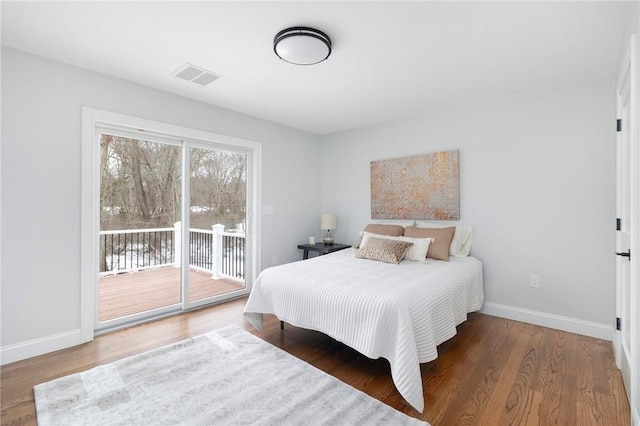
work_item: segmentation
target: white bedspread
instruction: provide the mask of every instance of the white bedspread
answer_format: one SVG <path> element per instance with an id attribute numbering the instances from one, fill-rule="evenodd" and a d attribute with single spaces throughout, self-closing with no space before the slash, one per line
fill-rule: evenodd
<path id="1" fill-rule="evenodd" d="M 422 412 L 424 408 L 419 364 L 437 359 L 437 345 L 456 335 L 456 326 L 466 320 L 467 313 L 479 310 L 484 300 L 483 289 L 482 264 L 473 257 L 459 258 L 451 257 L 449 262 L 428 259 L 425 263 L 403 261 L 398 265 L 355 258 L 352 248 L 330 254 L 266 269 L 258 277 L 245 307 L 245 319 L 258 329 L 262 329 L 262 313 L 274 314 L 281 320 L 299 327 L 320 331 L 374 359 L 382 357 L 389 361 L 393 380 L 399 392 L 413 407 Z"/>

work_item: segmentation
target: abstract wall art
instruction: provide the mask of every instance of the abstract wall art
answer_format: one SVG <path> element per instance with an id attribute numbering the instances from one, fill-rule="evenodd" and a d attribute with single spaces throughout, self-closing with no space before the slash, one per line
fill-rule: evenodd
<path id="1" fill-rule="evenodd" d="M 414 219 L 459 220 L 459 159 L 457 150 L 439 152 L 394 159 L 371 161 L 371 218 L 376 219 Z"/>

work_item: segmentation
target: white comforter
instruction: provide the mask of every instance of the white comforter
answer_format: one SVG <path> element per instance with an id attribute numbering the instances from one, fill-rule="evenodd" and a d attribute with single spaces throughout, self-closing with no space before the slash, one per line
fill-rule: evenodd
<path id="1" fill-rule="evenodd" d="M 451 257 L 449 262 L 428 259 L 425 263 L 403 261 L 398 265 L 355 258 L 352 248 L 327 255 L 266 269 L 258 277 L 245 307 L 245 318 L 258 329 L 262 329 L 262 313 L 275 314 L 279 319 L 299 327 L 320 331 L 374 359 L 382 357 L 389 361 L 393 380 L 399 392 L 413 407 L 422 412 L 424 408 L 419 364 L 437 359 L 437 345 L 456 335 L 456 326 L 466 320 L 467 313 L 479 310 L 484 300 L 483 289 L 482 264 L 473 257 L 459 258 Z"/>

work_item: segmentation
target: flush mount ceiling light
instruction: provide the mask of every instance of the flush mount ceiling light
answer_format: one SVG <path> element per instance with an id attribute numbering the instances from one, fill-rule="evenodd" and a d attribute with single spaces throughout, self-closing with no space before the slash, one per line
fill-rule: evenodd
<path id="1" fill-rule="evenodd" d="M 287 62 L 298 65 L 312 65 L 323 61 L 329 57 L 331 53 L 331 41 L 329 37 L 321 31 L 312 28 L 304 27 L 292 27 L 281 31 L 274 36 L 274 51 L 278 57 Z"/>

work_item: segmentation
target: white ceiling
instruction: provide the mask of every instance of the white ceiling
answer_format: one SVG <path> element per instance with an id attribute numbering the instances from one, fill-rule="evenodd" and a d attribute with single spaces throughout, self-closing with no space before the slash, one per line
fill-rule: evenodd
<path id="1" fill-rule="evenodd" d="M 628 2 L 379 2 L 265 2 L 2 2 L 2 44 L 15 48 L 310 132 L 322 134 L 421 115 L 436 110 L 497 97 L 572 84 L 576 82 L 614 76 L 623 40 L 624 23 L 632 5 Z M 295 66 L 278 59 L 273 52 L 272 40 L 276 32 L 291 26 L 311 26 L 326 32 L 333 40 L 333 52 L 328 60 L 315 66 Z M 206 88 L 174 77 L 172 73 L 187 62 L 224 76 Z"/>

